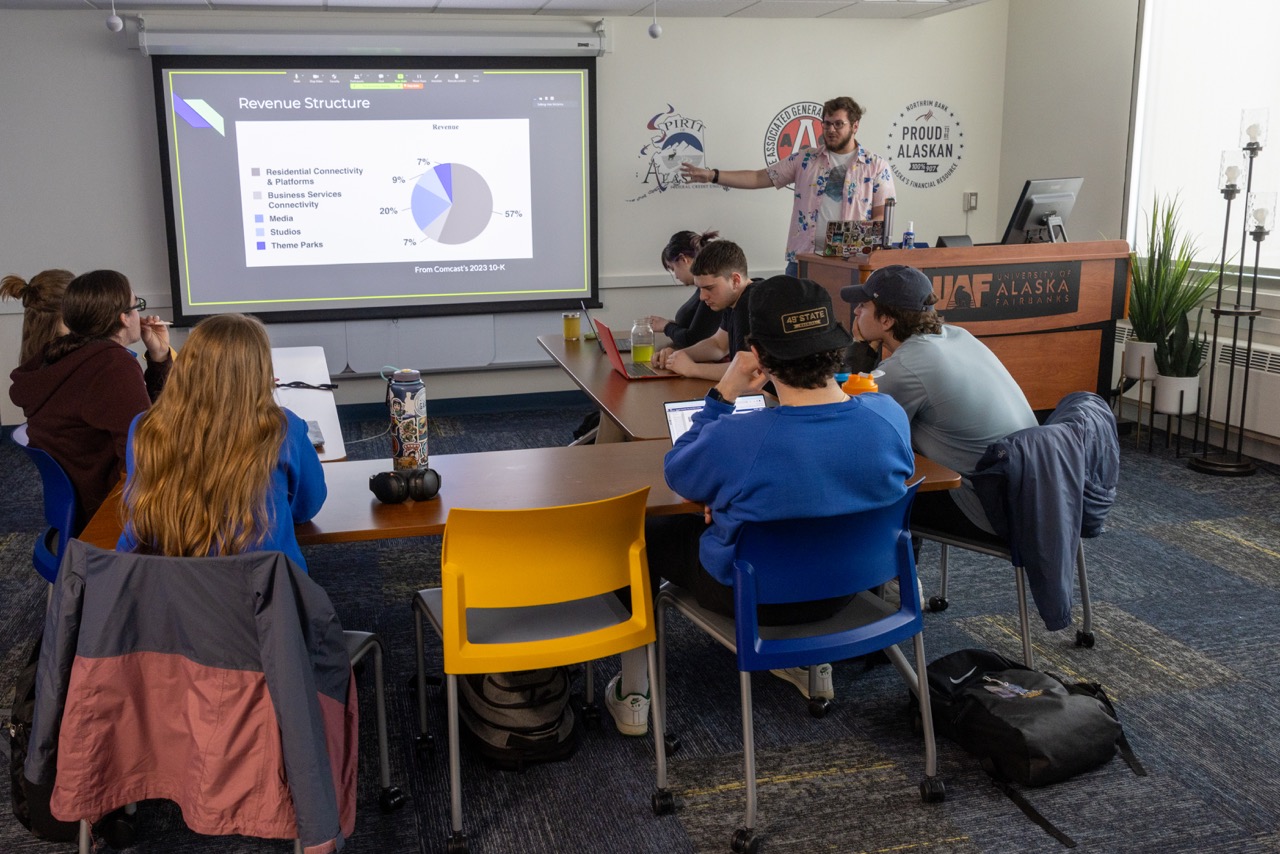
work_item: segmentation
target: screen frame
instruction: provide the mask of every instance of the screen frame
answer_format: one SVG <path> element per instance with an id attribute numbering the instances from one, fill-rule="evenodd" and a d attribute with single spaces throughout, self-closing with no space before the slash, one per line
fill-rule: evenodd
<path id="1" fill-rule="evenodd" d="M 1046 242 L 1051 242 L 1045 235 L 1049 229 L 1038 221 L 1055 213 L 1065 226 L 1083 184 L 1082 176 L 1050 179 L 1030 179 L 1025 182 L 1000 243 L 1007 245 Z M 1031 239 L 1032 235 L 1037 235 L 1037 239 Z"/>
<path id="2" fill-rule="evenodd" d="M 599 302 L 599 267 L 598 176 L 596 98 L 596 57 L 587 56 L 452 56 L 399 55 L 339 56 L 294 55 L 285 56 L 224 54 L 188 55 L 156 54 L 151 57 L 172 305 L 175 326 L 188 327 L 219 312 L 200 312 L 184 309 L 179 236 L 175 205 L 164 73 L 173 69 L 313 68 L 428 69 L 473 68 L 480 66 L 497 69 L 582 69 L 586 74 L 586 241 L 589 300 L 593 305 Z M 314 322 L 576 310 L 584 297 L 581 291 L 566 296 L 505 302 L 471 302 L 446 304 L 418 303 L 383 306 L 345 308 L 341 307 L 248 311 L 265 322 Z"/>

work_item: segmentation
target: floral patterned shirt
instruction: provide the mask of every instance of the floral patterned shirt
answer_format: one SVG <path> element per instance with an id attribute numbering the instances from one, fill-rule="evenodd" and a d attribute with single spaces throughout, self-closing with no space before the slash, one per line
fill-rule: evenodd
<path id="1" fill-rule="evenodd" d="M 825 146 L 800 150 L 766 168 L 771 181 L 779 189 L 790 184 L 794 185 L 794 202 L 786 251 L 787 263 L 795 261 L 798 253 L 814 253 L 817 226 L 831 162 Z M 859 144 L 846 175 L 841 210 L 841 220 L 867 221 L 872 219 L 872 210 L 883 205 L 886 199 L 895 197 L 896 189 L 888 162 L 879 156 L 871 154 Z"/>

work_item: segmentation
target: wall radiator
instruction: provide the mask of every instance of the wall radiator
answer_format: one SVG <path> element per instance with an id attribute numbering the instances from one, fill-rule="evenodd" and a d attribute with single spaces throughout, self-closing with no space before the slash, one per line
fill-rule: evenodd
<path id="1" fill-rule="evenodd" d="M 1244 429 L 1280 440 L 1280 347 L 1254 342 L 1249 369 L 1249 386 Z M 1233 428 L 1238 424 L 1241 390 L 1245 368 L 1244 363 L 1245 350 L 1244 341 L 1237 343 L 1220 341 L 1213 355 L 1215 362 L 1214 398 L 1211 416 L 1215 422 L 1222 422 L 1224 415 L 1228 378 L 1234 371 L 1234 385 L 1232 413 Z M 1113 388 L 1119 381 L 1124 344 L 1133 336 L 1132 329 L 1123 321 L 1116 326 L 1116 343 L 1112 379 Z M 1203 399 L 1207 392 L 1209 370 L 1207 364 L 1201 375 L 1202 415 L 1204 414 Z M 1137 391 L 1135 387 L 1126 394 L 1126 398 L 1137 400 Z M 1151 391 L 1149 387 L 1143 394 L 1150 401 Z"/>

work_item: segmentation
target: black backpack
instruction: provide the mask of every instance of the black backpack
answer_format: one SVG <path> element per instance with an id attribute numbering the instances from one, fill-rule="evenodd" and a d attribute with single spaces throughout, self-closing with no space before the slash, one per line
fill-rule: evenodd
<path id="1" fill-rule="evenodd" d="M 522 772 L 530 764 L 568 759 L 576 752 L 578 741 L 574 711 L 570 703 L 570 681 L 566 667 L 556 667 L 529 671 L 459 676 L 460 716 L 465 730 L 483 757 L 494 767 Z"/>
<path id="2" fill-rule="evenodd" d="M 9 723 L 10 745 L 10 766 L 13 812 L 18 821 L 38 838 L 58 842 L 72 842 L 78 839 L 78 822 L 68 822 L 55 819 L 49 811 L 53 785 L 36 785 L 25 778 L 24 771 L 35 704 L 37 667 L 41 649 L 41 640 L 37 638 L 27 662 L 18 677 L 15 687 L 15 699 Z"/>
<path id="3" fill-rule="evenodd" d="M 1034 821 L 1069 848 L 1076 844 L 1042 816 L 1010 784 L 1035 787 L 1060 782 L 1104 764 L 1119 751 L 1139 777 L 1147 774 L 1131 751 L 1113 705 L 1099 683 L 1066 683 L 1061 678 L 1034 670 L 986 650 L 967 649 L 948 654 L 928 665 L 927 671 L 935 732 L 953 740 L 978 759 L 995 784 Z"/>

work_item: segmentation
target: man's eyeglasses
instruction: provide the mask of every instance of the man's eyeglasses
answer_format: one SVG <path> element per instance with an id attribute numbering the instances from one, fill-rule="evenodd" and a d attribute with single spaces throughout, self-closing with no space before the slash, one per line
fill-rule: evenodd
<path id="1" fill-rule="evenodd" d="M 829 121 L 825 120 L 821 122 L 825 130 L 826 129 L 842 130 L 850 125 L 845 121 Z"/>
<path id="2" fill-rule="evenodd" d="M 147 303 L 144 298 L 137 298 L 137 303 L 125 308 L 125 313 L 127 313 L 135 310 L 140 312 L 146 309 Z"/>

